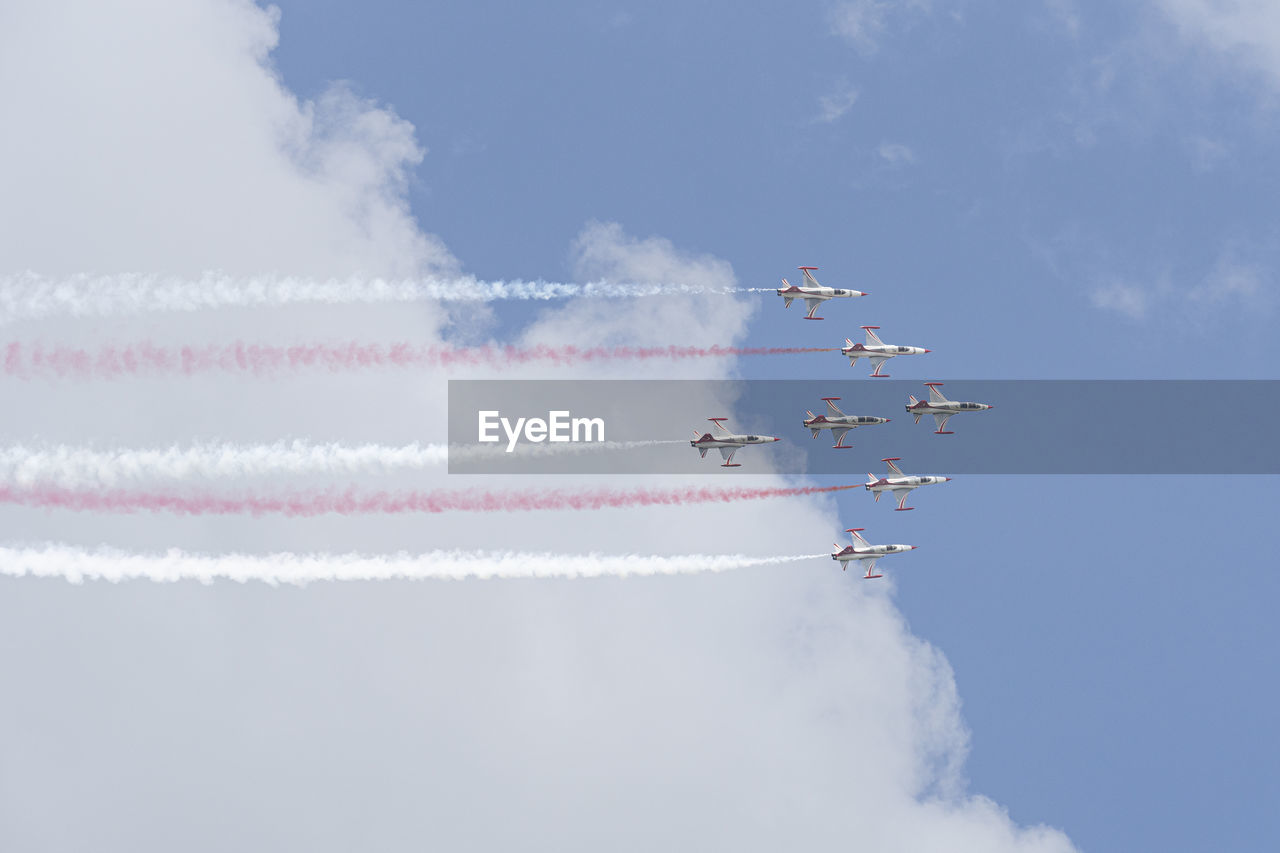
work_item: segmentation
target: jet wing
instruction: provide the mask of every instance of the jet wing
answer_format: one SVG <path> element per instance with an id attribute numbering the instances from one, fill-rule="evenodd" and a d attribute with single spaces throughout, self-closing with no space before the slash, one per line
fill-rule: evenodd
<path id="1" fill-rule="evenodd" d="M 897 510 L 906 510 L 905 503 L 914 487 L 907 487 L 905 488 L 896 488 L 892 490 L 897 501 L 898 505 Z"/>
<path id="2" fill-rule="evenodd" d="M 953 413 L 935 413 L 933 416 L 937 425 L 936 433 L 945 433 L 946 424 Z"/>
<path id="3" fill-rule="evenodd" d="M 887 376 L 887 374 L 881 374 L 880 371 L 884 363 L 888 360 L 889 356 L 871 356 L 869 362 L 873 368 L 872 376 Z"/>
<path id="4" fill-rule="evenodd" d="M 818 298 L 806 298 L 805 302 L 808 307 L 808 311 L 806 315 L 806 319 L 823 319 L 814 317 L 816 311 L 821 304 L 823 300 Z"/>
<path id="5" fill-rule="evenodd" d="M 887 458 L 881 460 L 886 463 L 888 469 L 891 475 L 900 477 L 905 475 L 902 471 L 896 464 L 896 462 L 901 460 L 898 458 Z"/>
<path id="6" fill-rule="evenodd" d="M 874 330 L 878 329 L 880 327 L 872 326 L 865 326 L 864 329 L 866 337 L 865 344 L 869 346 L 872 345 L 883 345 L 883 341 L 876 335 Z"/>
<path id="7" fill-rule="evenodd" d="M 882 577 L 882 575 L 875 573 L 875 567 L 878 561 L 879 557 L 862 558 L 860 561 L 865 565 L 866 571 L 864 578 L 868 579 Z"/>
<path id="8" fill-rule="evenodd" d="M 948 398 L 938 389 L 940 383 L 928 383 L 930 403 L 949 402 Z"/>
<path id="9" fill-rule="evenodd" d="M 826 403 L 830 413 L 842 417 L 846 414 L 834 403 L 841 398 L 823 398 Z"/>
<path id="10" fill-rule="evenodd" d="M 719 449 L 724 461 L 724 467 L 736 467 L 732 464 L 732 460 L 739 447 L 734 446 L 732 447 L 720 447 Z"/>
<path id="11" fill-rule="evenodd" d="M 844 428 L 836 428 L 832 429 L 832 434 L 835 439 L 834 447 L 840 448 L 847 447 L 843 444 L 846 435 L 853 429 L 845 426 Z"/>
<path id="12" fill-rule="evenodd" d="M 816 287 L 821 286 L 812 273 L 812 271 L 818 269 L 814 267 L 800 267 L 799 269 L 802 271 L 806 284 Z"/>

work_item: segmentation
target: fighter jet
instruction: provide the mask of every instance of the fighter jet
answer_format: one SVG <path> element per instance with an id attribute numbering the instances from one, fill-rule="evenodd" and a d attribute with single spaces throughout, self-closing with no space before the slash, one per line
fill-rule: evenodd
<path id="1" fill-rule="evenodd" d="M 835 403 L 842 398 L 836 397 L 823 398 L 827 405 L 828 414 L 815 416 L 811 411 L 806 411 L 807 419 L 803 422 L 805 427 L 811 430 L 813 439 L 817 439 L 822 429 L 830 429 L 835 440 L 834 449 L 852 449 L 849 445 L 844 445 L 844 439 L 849 431 L 860 426 L 889 423 L 891 419 L 871 416 L 845 415 Z"/>
<path id="2" fill-rule="evenodd" d="M 955 413 L 988 410 L 994 408 L 994 405 L 972 402 L 949 401 L 938 389 L 943 383 L 924 383 L 930 388 L 928 402 L 918 400 L 915 396 L 909 395 L 909 403 L 905 410 L 914 417 L 914 421 L 917 425 L 924 414 L 932 414 L 937 424 L 936 434 L 954 434 L 944 429 L 948 421 Z"/>
<path id="3" fill-rule="evenodd" d="M 928 353 L 932 350 L 917 347 L 885 345 L 875 333 L 879 326 L 862 326 L 866 336 L 866 344 L 856 344 L 850 339 L 846 338 L 846 346 L 841 349 L 842 354 L 849 358 L 852 367 L 856 367 L 859 358 L 868 358 L 873 368 L 872 378 L 888 378 L 888 374 L 880 373 L 884 363 L 887 359 L 900 355 Z"/>
<path id="4" fill-rule="evenodd" d="M 907 511 L 915 508 L 904 506 L 910 492 L 919 486 L 946 482 L 952 478 L 939 476 L 905 475 L 895 463 L 901 458 L 893 457 L 880 460 L 886 463 L 888 470 L 887 476 L 878 478 L 873 474 L 868 474 L 868 481 L 863 487 L 874 494 L 874 499 L 877 503 L 883 491 L 891 491 L 898 504 L 896 511 Z"/>
<path id="5" fill-rule="evenodd" d="M 805 319 L 820 320 L 825 318 L 813 316 L 821 303 L 832 298 L 845 297 L 860 297 L 868 294 L 857 290 L 832 288 L 821 286 L 812 273 L 817 267 L 799 267 L 804 277 L 804 285 L 799 287 L 791 285 L 786 278 L 782 279 L 783 287 L 778 289 L 776 293 L 784 298 L 784 308 L 789 307 L 796 298 L 803 298 L 808 308 Z"/>
<path id="6" fill-rule="evenodd" d="M 847 563 L 855 560 L 865 564 L 866 572 L 864 579 L 879 578 L 883 575 L 874 572 L 877 561 L 882 557 L 915 549 L 915 545 L 892 544 L 882 545 L 871 545 L 860 534 L 863 528 L 845 530 L 852 535 L 853 545 L 841 549 L 838 543 L 833 546 L 832 559 L 839 562 L 843 570 L 847 570 Z"/>
<path id="7" fill-rule="evenodd" d="M 704 433 L 691 442 L 691 446 L 699 450 L 701 458 L 705 458 L 709 449 L 718 448 L 725 461 L 721 467 L 741 467 L 740 464 L 732 463 L 732 459 L 739 448 L 749 445 L 773 443 L 781 440 L 780 438 L 768 436 L 732 434 L 722 423 L 728 418 L 708 418 L 721 433 L 714 436 L 710 433 Z M 698 431 L 694 430 L 694 435 L 699 435 Z"/>

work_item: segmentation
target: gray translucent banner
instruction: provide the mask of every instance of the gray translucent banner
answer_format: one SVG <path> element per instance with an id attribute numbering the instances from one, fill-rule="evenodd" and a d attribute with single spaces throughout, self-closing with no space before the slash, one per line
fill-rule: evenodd
<path id="1" fill-rule="evenodd" d="M 880 475 L 883 457 L 900 457 L 906 474 L 1280 474 L 1276 429 L 1280 421 L 1280 380 L 948 380 L 938 389 L 951 401 L 990 403 L 992 410 L 960 411 L 945 426 L 953 435 L 935 435 L 935 419 L 926 413 L 916 425 L 906 408 L 909 394 L 927 402 L 930 390 L 920 381 L 863 379 L 855 380 L 643 380 L 547 381 L 453 380 L 449 382 L 449 472 L 463 474 L 615 474 L 766 473 Z M 837 397 L 844 414 L 891 418 L 889 423 L 858 427 L 844 437 L 849 449 L 835 449 L 831 431 L 823 430 L 815 441 L 805 427 L 806 411 L 829 416 L 823 397 Z M 706 433 L 720 434 L 711 417 L 724 417 L 731 433 L 779 437 L 781 441 L 742 447 L 732 459 L 742 467 L 725 468 L 719 449 L 711 448 L 704 459 L 689 442 Z M 512 452 L 506 452 L 512 438 L 500 418 L 513 430 L 521 418 L 547 421 L 547 431 L 521 429 Z M 498 441 L 480 442 L 482 412 L 492 436 Z M 550 441 L 551 434 L 572 439 L 576 421 L 579 441 Z"/>

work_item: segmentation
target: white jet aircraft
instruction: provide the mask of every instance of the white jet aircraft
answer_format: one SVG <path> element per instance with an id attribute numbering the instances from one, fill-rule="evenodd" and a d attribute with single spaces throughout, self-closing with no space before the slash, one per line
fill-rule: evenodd
<path id="1" fill-rule="evenodd" d="M 739 448 L 749 445 L 773 443 L 782 439 L 770 436 L 732 434 L 723 424 L 728 418 L 707 418 L 720 430 L 721 434 L 714 436 L 710 433 L 704 433 L 691 442 L 691 446 L 699 450 L 701 457 L 704 459 L 709 449 L 718 448 L 725 461 L 721 467 L 741 467 L 740 464 L 732 463 L 732 459 Z M 694 430 L 694 435 L 699 435 L 698 431 Z"/>
<path id="2" fill-rule="evenodd" d="M 852 536 L 853 545 L 841 549 L 838 543 L 833 546 L 832 559 L 839 562 L 843 570 L 847 570 L 847 563 L 855 560 L 865 564 L 866 572 L 864 579 L 879 578 L 883 575 L 874 572 L 877 561 L 882 557 L 915 549 L 915 545 L 892 544 L 882 545 L 871 545 L 860 534 L 863 528 L 845 530 Z"/>
<path id="3" fill-rule="evenodd" d="M 938 389 L 943 383 L 925 383 L 929 388 L 929 398 L 927 402 L 919 400 L 913 395 L 909 395 L 909 403 L 905 410 L 914 417 L 914 421 L 917 425 L 924 414 L 932 414 L 937 424 L 935 433 L 945 435 L 954 433 L 945 430 L 946 422 L 955 414 L 961 412 L 981 411 L 992 409 L 993 405 L 983 403 L 950 401 Z"/>
<path id="4" fill-rule="evenodd" d="M 822 429 L 830 429 L 835 440 L 834 449 L 851 449 L 851 446 L 844 444 L 844 439 L 849 431 L 860 426 L 889 423 L 891 419 L 871 416 L 845 415 L 835 403 L 842 398 L 837 397 L 821 398 L 827 403 L 828 414 L 815 416 L 811 411 L 805 411 L 808 418 L 803 422 L 805 427 L 811 430 L 813 439 L 817 439 Z"/>
<path id="5" fill-rule="evenodd" d="M 782 279 L 783 288 L 777 289 L 777 295 L 784 297 L 784 308 L 789 307 L 796 298 L 803 298 L 809 309 L 805 319 L 820 320 L 825 318 L 813 316 L 822 302 L 833 298 L 846 297 L 860 297 L 868 294 L 857 290 L 832 288 L 821 286 L 812 273 L 817 267 L 798 267 L 803 273 L 805 285 L 800 287 L 791 285 L 786 278 Z"/>
<path id="6" fill-rule="evenodd" d="M 896 511 L 907 511 L 915 509 L 904 505 L 911 491 L 920 486 L 950 481 L 950 477 L 918 475 L 905 475 L 895 463 L 901 458 L 893 457 L 880 460 L 886 463 L 888 470 L 887 476 L 878 478 L 873 474 L 868 474 L 869 481 L 863 487 L 874 494 L 874 499 L 877 503 L 883 491 L 891 491 L 898 504 Z"/>
<path id="7" fill-rule="evenodd" d="M 917 347 L 886 345 L 874 332 L 881 327 L 875 326 L 863 326 L 866 336 L 866 344 L 856 344 L 850 339 L 846 338 L 846 346 L 841 349 L 842 354 L 850 359 L 851 367 L 856 367 L 858 358 L 868 358 L 873 368 L 872 377 L 879 378 L 888 378 L 888 374 L 881 373 L 884 362 L 890 358 L 900 355 L 928 353 L 932 350 Z"/>

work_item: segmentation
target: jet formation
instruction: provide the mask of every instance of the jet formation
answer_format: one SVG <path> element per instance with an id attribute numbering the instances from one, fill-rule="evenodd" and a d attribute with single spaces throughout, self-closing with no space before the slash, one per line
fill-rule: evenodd
<path id="1" fill-rule="evenodd" d="M 888 467 L 885 476 L 869 475 L 864 487 L 878 504 L 882 494 L 890 493 L 897 504 L 895 511 L 908 511 L 916 508 L 905 505 L 910 493 L 918 487 L 951 481 L 947 476 L 905 474 L 898 465 L 900 457 L 886 457 L 881 460 Z M 852 449 L 845 441 L 848 433 L 859 427 L 889 423 L 889 418 L 866 415 L 848 415 L 838 407 L 839 397 L 822 397 L 828 410 L 819 416 L 807 410 L 803 425 L 816 440 L 824 430 L 829 430 L 834 440 L 833 449 Z M 931 350 L 921 347 L 885 344 L 878 335 L 879 326 L 864 325 L 865 343 L 855 343 L 848 337 L 839 352 L 856 368 L 860 359 L 867 359 L 872 369 L 870 378 L 889 378 L 882 370 L 887 360 L 903 355 L 927 354 Z M 959 413 L 983 411 L 995 408 L 991 404 L 950 400 L 939 390 L 942 383 L 928 381 L 928 400 L 922 400 L 909 394 L 906 409 L 917 425 L 924 415 L 932 415 L 936 425 L 935 434 L 950 435 L 946 427 L 950 418 Z M 802 266 L 803 286 L 793 286 L 784 278 L 777 293 L 786 309 L 797 299 L 803 299 L 808 307 L 805 319 L 822 320 L 815 313 L 829 299 L 866 296 L 866 291 L 822 287 L 813 274 L 817 267 Z M 854 560 L 865 568 L 864 579 L 884 577 L 874 569 L 881 558 L 915 549 L 915 545 L 892 544 L 872 545 L 861 535 L 863 528 L 848 529 L 853 544 L 842 548 L 837 543 L 831 556 L 844 570 Z M 709 418 L 719 432 L 695 433 L 696 438 L 690 443 L 704 459 L 709 449 L 718 448 L 724 460 L 722 467 L 741 467 L 731 461 L 741 447 L 754 444 L 771 444 L 781 439 L 771 436 L 733 434 L 724 426 L 725 418 Z"/>

